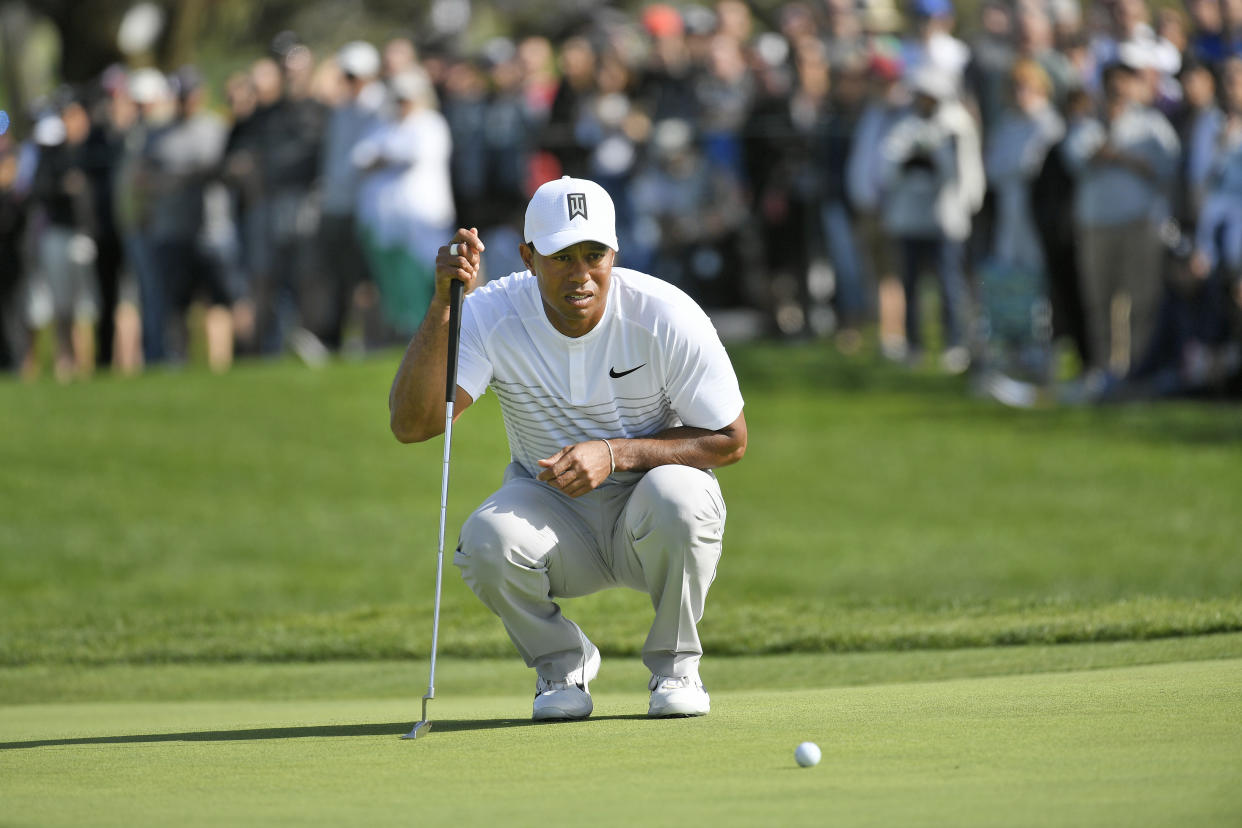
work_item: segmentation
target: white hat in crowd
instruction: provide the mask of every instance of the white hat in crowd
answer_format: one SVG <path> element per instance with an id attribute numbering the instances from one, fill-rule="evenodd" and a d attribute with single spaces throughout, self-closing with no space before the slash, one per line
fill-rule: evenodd
<path id="1" fill-rule="evenodd" d="M 924 95 L 939 101 L 947 101 L 955 95 L 954 81 L 950 76 L 939 68 L 931 65 L 924 64 L 917 67 L 908 75 L 907 82 L 909 89 L 916 94 Z"/>
<path id="2" fill-rule="evenodd" d="M 434 106 L 436 100 L 434 88 L 426 72 L 420 68 L 414 67 L 404 70 L 393 76 L 389 82 L 393 96 L 399 101 L 408 101 L 418 103 L 424 106 Z"/>
<path id="3" fill-rule="evenodd" d="M 170 86 L 165 75 L 157 70 L 149 68 L 141 68 L 132 72 L 129 78 L 129 93 L 134 102 L 140 104 L 154 104 L 166 100 L 170 97 Z"/>
<path id="4" fill-rule="evenodd" d="M 542 255 L 549 255 L 583 241 L 597 241 L 615 250 L 619 249 L 615 227 L 615 209 L 611 198 L 603 188 L 593 181 L 565 176 L 541 185 L 529 201 L 525 215 L 524 237 Z"/>
<path id="5" fill-rule="evenodd" d="M 63 121 L 59 115 L 53 114 L 46 114 L 39 118 L 34 127 L 32 136 L 36 144 L 43 147 L 54 147 L 63 144 L 66 139 L 66 129 Z"/>
<path id="6" fill-rule="evenodd" d="M 337 61 L 341 71 L 356 78 L 368 79 L 379 75 L 381 61 L 378 50 L 370 43 L 363 41 L 353 41 L 342 46 L 337 55 Z"/>

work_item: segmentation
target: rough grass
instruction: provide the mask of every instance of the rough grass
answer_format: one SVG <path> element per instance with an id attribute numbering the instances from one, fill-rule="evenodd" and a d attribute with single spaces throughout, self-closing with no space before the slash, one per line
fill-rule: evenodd
<path id="1" fill-rule="evenodd" d="M 1148 639 L 1242 630 L 1242 555 L 1238 555 L 1238 492 L 1242 490 L 1242 417 L 1236 407 L 1176 403 L 1119 408 L 1012 411 L 969 397 L 960 381 L 832 355 L 820 346 L 753 345 L 732 349 L 747 400 L 751 445 L 745 461 L 720 473 L 729 508 L 725 555 L 701 632 L 715 654 L 825 652 Z M 402 448 L 387 433 L 386 392 L 397 355 L 310 372 L 292 363 L 249 365 L 220 378 L 196 371 L 70 386 L 0 383 L 0 665 L 403 658 L 427 652 L 439 498 L 440 443 Z M 456 525 L 496 484 L 507 453 L 494 399 L 488 394 L 460 421 L 455 433 L 449 519 Z M 651 612 L 645 595 L 612 592 L 568 602 L 567 610 L 610 655 L 633 653 L 640 647 Z M 443 652 L 464 657 L 512 655 L 499 623 L 477 603 L 448 564 L 444 592 Z"/>

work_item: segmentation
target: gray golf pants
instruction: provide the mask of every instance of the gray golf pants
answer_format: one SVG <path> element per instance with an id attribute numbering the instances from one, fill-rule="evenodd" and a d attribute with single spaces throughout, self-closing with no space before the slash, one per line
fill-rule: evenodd
<path id="1" fill-rule="evenodd" d="M 575 623 L 565 618 L 554 599 L 582 596 L 620 585 L 648 593 L 656 614 L 643 648 L 643 661 L 654 674 L 673 676 L 696 675 L 702 651 L 697 627 L 720 556 L 726 511 L 719 486 L 712 473 L 680 465 L 658 466 L 633 483 L 609 483 L 575 500 L 526 474 L 519 465 L 511 463 L 502 486 L 465 521 L 454 562 L 473 591 L 501 620 L 524 660 L 545 679 L 580 681 L 584 662 L 593 647 Z"/>

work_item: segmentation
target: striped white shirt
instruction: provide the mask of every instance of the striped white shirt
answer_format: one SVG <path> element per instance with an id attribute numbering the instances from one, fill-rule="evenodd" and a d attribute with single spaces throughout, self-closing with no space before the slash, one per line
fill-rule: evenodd
<path id="1" fill-rule="evenodd" d="M 475 400 L 492 387 L 500 402 L 513 459 L 534 476 L 541 470 L 537 462 L 569 445 L 594 439 L 644 437 L 681 424 L 715 430 L 730 424 L 742 413 L 743 401 L 733 367 L 707 315 L 685 293 L 660 279 L 624 268 L 613 268 L 604 314 L 598 325 L 582 337 L 566 337 L 548 321 L 535 276 L 529 271 L 511 274 L 474 290 L 464 301 L 457 384 Z"/>

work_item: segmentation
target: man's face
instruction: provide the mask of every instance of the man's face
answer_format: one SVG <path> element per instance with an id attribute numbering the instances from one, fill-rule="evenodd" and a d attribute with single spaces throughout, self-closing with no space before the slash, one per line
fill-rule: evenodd
<path id="1" fill-rule="evenodd" d="M 1106 82 L 1106 95 L 1111 102 L 1130 103 L 1136 101 L 1136 88 L 1137 84 L 1136 77 L 1131 71 L 1116 69 L 1111 74 Z"/>
<path id="2" fill-rule="evenodd" d="M 75 102 L 67 105 L 62 111 L 61 116 L 66 129 L 66 142 L 71 145 L 77 145 L 86 140 L 90 131 L 90 119 L 85 109 L 79 104 Z"/>
<path id="3" fill-rule="evenodd" d="M 1232 58 L 1225 63 L 1224 78 L 1224 96 L 1226 108 L 1231 114 L 1242 114 L 1242 59 Z"/>
<path id="4" fill-rule="evenodd" d="M 931 95 L 920 92 L 915 95 L 913 103 L 915 111 L 921 119 L 929 119 L 935 116 L 939 108 L 939 100 Z"/>
<path id="5" fill-rule="evenodd" d="M 616 252 L 600 242 L 584 241 L 546 256 L 538 253 L 532 246 L 524 244 L 520 248 L 523 261 L 536 276 L 547 316 L 553 327 L 566 336 L 577 337 L 588 333 L 603 317 Z"/>
<path id="6" fill-rule="evenodd" d="M 1215 95 L 1214 80 L 1210 71 L 1200 66 L 1188 72 L 1182 77 L 1182 84 L 1187 103 L 1195 109 L 1204 109 L 1211 105 Z"/>
<path id="7" fill-rule="evenodd" d="M 15 183 L 17 172 L 17 159 L 15 153 L 8 152 L 4 154 L 0 155 L 0 190 L 7 190 Z"/>

